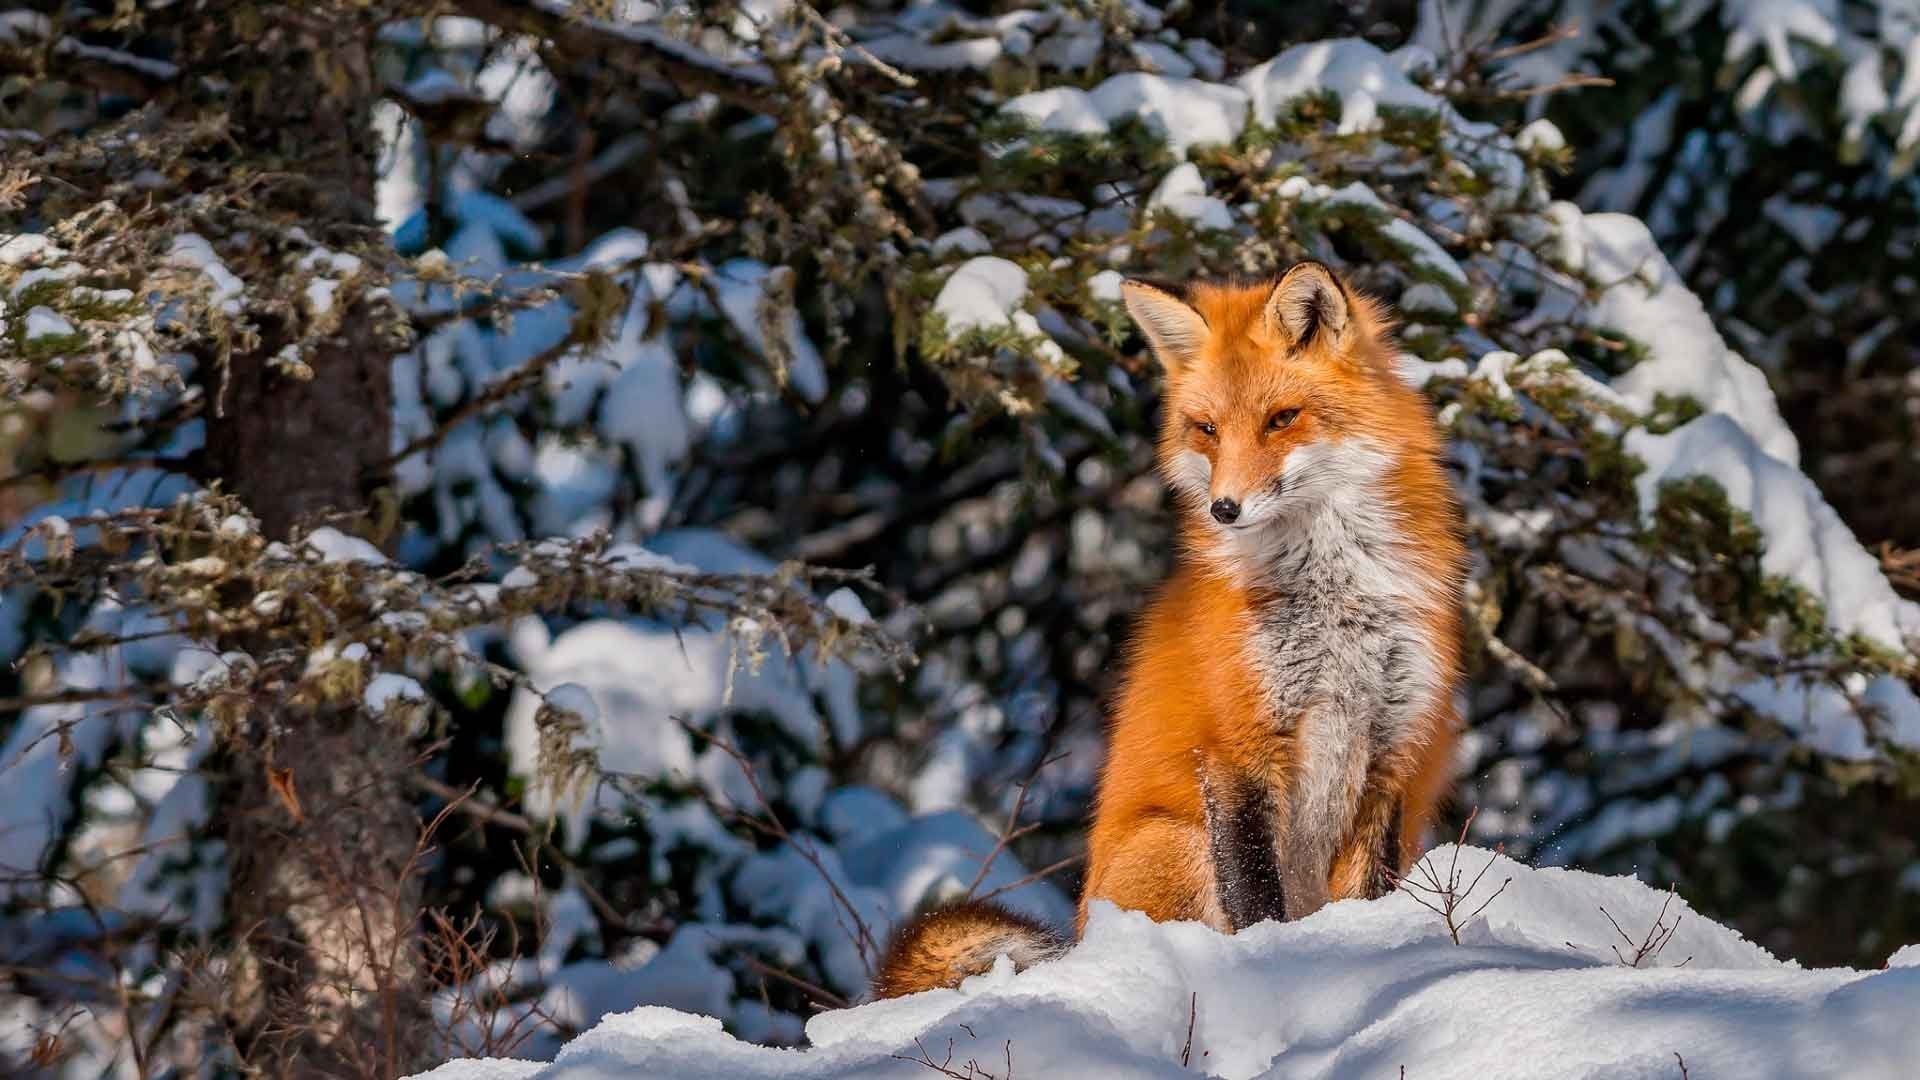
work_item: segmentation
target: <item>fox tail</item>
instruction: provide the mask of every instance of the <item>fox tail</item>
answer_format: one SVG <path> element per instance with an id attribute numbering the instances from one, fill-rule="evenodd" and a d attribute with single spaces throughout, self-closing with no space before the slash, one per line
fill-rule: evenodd
<path id="1" fill-rule="evenodd" d="M 1071 943 L 1059 933 L 1036 920 L 989 903 L 974 901 L 929 911 L 907 922 L 892 936 L 873 986 L 874 999 L 895 997 L 939 987 L 956 988 L 964 978 L 990 971 L 999 955 L 1006 954 L 1018 970 L 1063 954 Z"/>

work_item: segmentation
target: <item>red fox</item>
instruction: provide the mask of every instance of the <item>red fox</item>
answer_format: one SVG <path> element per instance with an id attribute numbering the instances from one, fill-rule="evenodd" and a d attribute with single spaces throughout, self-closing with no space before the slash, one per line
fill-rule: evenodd
<path id="1" fill-rule="evenodd" d="M 1228 934 L 1263 920 L 1301 918 L 1332 900 L 1386 894 L 1417 852 L 1448 783 L 1458 727 L 1454 696 L 1461 679 L 1462 597 L 1468 567 L 1461 513 L 1441 459 L 1443 441 L 1427 397 L 1398 376 L 1387 311 L 1317 262 L 1302 262 L 1266 283 L 1173 286 L 1129 279 L 1122 298 L 1166 375 L 1158 460 L 1180 515 L 1180 555 L 1176 571 L 1150 603 L 1130 644 L 1089 835 L 1089 862 L 1074 933 L 1083 932 L 1090 901 L 1105 900 L 1160 921 L 1196 919 Z M 876 981 L 877 998 L 956 984 L 1007 954 L 1018 968 L 1061 953 L 1063 937 L 990 905 L 971 904 L 919 917 L 895 935 Z"/>

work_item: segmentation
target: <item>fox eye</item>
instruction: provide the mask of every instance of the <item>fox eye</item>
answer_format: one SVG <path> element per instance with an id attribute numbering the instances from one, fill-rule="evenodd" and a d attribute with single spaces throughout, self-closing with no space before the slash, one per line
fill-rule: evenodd
<path id="1" fill-rule="evenodd" d="M 1273 431 L 1281 430 L 1291 425 L 1296 419 L 1301 411 L 1297 408 L 1289 408 L 1277 412 L 1269 419 L 1268 430 Z"/>
<path id="2" fill-rule="evenodd" d="M 1211 422 L 1194 420 L 1190 422 L 1194 428 L 1198 430 L 1204 435 L 1209 438 L 1213 438 L 1217 436 L 1217 426 Z"/>

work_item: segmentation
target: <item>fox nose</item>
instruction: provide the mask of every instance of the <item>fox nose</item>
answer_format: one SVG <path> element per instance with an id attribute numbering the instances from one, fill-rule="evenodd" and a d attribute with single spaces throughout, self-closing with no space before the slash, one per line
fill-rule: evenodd
<path id="1" fill-rule="evenodd" d="M 1232 524 L 1240 515 L 1241 507 L 1238 502 L 1230 498 L 1223 497 L 1215 500 L 1211 505 L 1211 513 L 1214 519 L 1223 524 Z"/>

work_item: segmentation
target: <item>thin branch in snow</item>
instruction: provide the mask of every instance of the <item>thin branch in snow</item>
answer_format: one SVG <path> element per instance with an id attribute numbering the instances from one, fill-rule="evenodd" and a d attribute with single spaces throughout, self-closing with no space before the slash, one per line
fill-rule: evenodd
<path id="1" fill-rule="evenodd" d="M 949 1038 L 945 1055 L 941 1061 L 934 1061 L 920 1037 L 916 1036 L 914 1042 L 918 1052 L 917 1056 L 898 1054 L 891 1055 L 894 1059 L 915 1063 L 940 1075 L 958 1080 L 1013 1080 L 1014 1073 L 1011 1058 L 1011 1040 L 1003 1041 L 1003 1053 L 1005 1064 L 1005 1073 L 996 1074 L 982 1067 L 976 1059 L 970 1059 L 963 1064 L 963 1072 L 952 1067 L 954 1047 L 954 1040 Z M 974 1037 L 972 1030 L 963 1024 L 970 1037 Z"/>
<path id="2" fill-rule="evenodd" d="M 771 978 L 784 982 L 811 996 L 816 1007 L 839 1009 L 851 1007 L 851 1002 L 843 996 L 783 969 L 767 964 L 742 950 L 737 954 L 746 965 L 764 979 Z"/>
<path id="3" fill-rule="evenodd" d="M 1682 919 L 1677 914 L 1670 924 L 1665 921 L 1670 905 L 1677 892 L 1671 886 L 1653 923 L 1638 941 L 1625 932 L 1603 905 L 1599 909 L 1628 948 L 1633 950 L 1631 957 L 1622 953 L 1618 945 L 1610 946 L 1621 965 L 1638 969 L 1644 963 L 1655 959 L 1672 939 Z M 1683 966 L 1691 960 L 1690 956 L 1677 966 Z"/>
<path id="4" fill-rule="evenodd" d="M 1181 1058 L 1182 1068 L 1189 1067 L 1190 1063 L 1194 1029 L 1197 1016 L 1197 991 L 1192 991 L 1190 998 L 1189 1018 Z"/>
<path id="5" fill-rule="evenodd" d="M 1460 944 L 1460 930 L 1474 921 L 1511 883 L 1512 877 L 1506 878 L 1497 889 L 1463 917 L 1459 912 L 1473 896 L 1502 849 L 1498 847 L 1479 872 L 1463 886 L 1463 874 L 1459 867 L 1459 856 L 1472 823 L 1478 812 L 1477 806 L 1463 822 L 1444 881 L 1428 859 L 1422 859 L 1415 867 L 1416 877 L 1412 874 L 1402 876 L 1398 881 L 1415 901 L 1443 918 L 1454 944 Z"/>
<path id="6" fill-rule="evenodd" d="M 903 87 L 910 88 L 920 85 L 917 79 L 882 60 L 864 46 L 853 40 L 840 28 L 825 18 L 812 5 L 801 0 L 794 6 L 803 19 L 820 31 L 831 53 L 837 55 L 842 49 L 851 49 L 860 59 Z"/>

